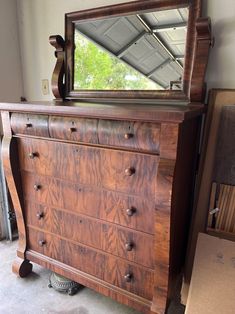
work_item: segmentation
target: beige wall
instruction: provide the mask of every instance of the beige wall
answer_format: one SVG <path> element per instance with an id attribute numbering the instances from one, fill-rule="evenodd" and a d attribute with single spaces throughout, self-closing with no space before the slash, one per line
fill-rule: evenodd
<path id="1" fill-rule="evenodd" d="M 48 39 L 50 35 L 54 35 L 58 34 L 64 36 L 64 14 L 68 12 L 76 11 L 89 8 L 124 2 L 128 2 L 126 0 L 120 1 L 116 0 L 102 0 L 98 1 L 90 0 L 82 0 L 84 1 L 73 0 L 17 0 L 18 6 L 19 28 L 21 43 L 22 62 L 23 68 L 23 74 L 25 90 L 25 95 L 28 100 L 51 100 L 54 95 L 45 96 L 42 94 L 41 87 L 41 79 L 48 79 L 50 82 L 53 69 L 55 64 L 54 49 L 49 43 Z"/>
<path id="2" fill-rule="evenodd" d="M 53 34 L 59 34 L 64 36 L 64 13 L 99 6 L 128 1 L 112 0 L 82 0 L 84 1 L 72 0 L 17 0 L 18 7 L 19 27 L 20 38 L 25 95 L 28 100 L 45 100 L 53 98 L 52 94 L 43 97 L 41 89 L 41 79 L 47 79 L 50 81 L 52 72 L 55 64 L 54 49 L 49 45 L 48 40 L 49 36 Z M 234 56 L 235 44 L 235 0 L 204 0 L 204 15 L 209 15 L 212 19 L 214 32 L 216 39 L 216 44 L 211 53 L 207 77 L 208 85 L 210 88 L 214 87 L 235 88 L 235 60 Z M 10 2 L 12 0 L 4 0 Z"/>
<path id="3" fill-rule="evenodd" d="M 19 46 L 18 35 L 18 28 L 17 13 L 16 0 L 0 0 L 0 101 L 19 101 L 21 96 L 23 95 L 23 90 L 21 70 L 21 66 Z"/>
<path id="4" fill-rule="evenodd" d="M 235 19 L 235 0 L 204 0 L 204 15 L 210 16 L 212 20 L 213 32 L 215 39 L 215 46 L 211 51 L 208 68 L 207 75 L 208 88 L 235 88 Z"/>

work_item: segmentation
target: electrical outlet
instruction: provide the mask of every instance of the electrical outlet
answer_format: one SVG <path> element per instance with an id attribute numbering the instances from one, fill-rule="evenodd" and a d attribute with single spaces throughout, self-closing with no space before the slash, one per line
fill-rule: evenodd
<path id="1" fill-rule="evenodd" d="M 49 95 L 49 83 L 48 79 L 43 79 L 42 82 L 42 91 L 43 95 Z"/>

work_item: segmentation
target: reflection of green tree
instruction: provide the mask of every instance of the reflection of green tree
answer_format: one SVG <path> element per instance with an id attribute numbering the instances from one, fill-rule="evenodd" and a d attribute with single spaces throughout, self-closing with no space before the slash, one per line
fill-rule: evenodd
<path id="1" fill-rule="evenodd" d="M 94 89 L 98 90 L 107 89 L 113 90 L 124 89 L 155 89 L 158 87 L 152 82 L 127 65 L 111 55 L 107 52 L 101 49 L 81 35 L 77 32 L 75 32 L 75 43 L 76 47 L 75 52 L 75 60 L 74 83 L 75 89 Z"/>

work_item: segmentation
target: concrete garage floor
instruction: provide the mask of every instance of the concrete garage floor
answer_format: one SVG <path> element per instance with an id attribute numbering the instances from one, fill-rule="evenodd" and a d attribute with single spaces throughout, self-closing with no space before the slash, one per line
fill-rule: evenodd
<path id="1" fill-rule="evenodd" d="M 141 314 L 141 313 L 120 304 L 87 288 L 82 288 L 76 295 L 71 296 L 57 292 L 53 289 L 48 288 L 49 271 L 35 264 L 33 266 L 33 273 L 26 278 L 18 278 L 11 270 L 11 265 L 16 255 L 17 241 L 13 242 L 1 241 L 0 244 L 0 314 L 86 314 Z M 180 314 L 184 313 L 184 307 L 176 303 L 172 303 L 167 314 Z"/>

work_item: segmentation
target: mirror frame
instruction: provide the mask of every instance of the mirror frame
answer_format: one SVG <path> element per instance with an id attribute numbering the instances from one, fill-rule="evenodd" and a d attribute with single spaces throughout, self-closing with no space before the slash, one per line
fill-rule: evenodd
<path id="1" fill-rule="evenodd" d="M 208 18 L 201 18 L 202 0 L 141 0 L 135 1 L 69 13 L 65 15 L 65 43 L 60 36 L 50 36 L 50 42 L 56 49 L 57 62 L 52 79 L 52 89 L 54 94 L 57 99 L 71 99 L 104 101 L 119 100 L 134 100 L 138 99 L 153 100 L 199 101 L 201 101 L 205 92 L 205 87 L 204 80 L 210 45 L 211 41 L 210 22 Z M 189 11 L 188 28 L 187 32 L 183 81 L 182 90 L 116 90 L 73 90 L 74 60 L 74 31 L 76 22 L 92 20 L 96 20 L 109 17 L 118 17 L 118 16 L 139 14 L 153 11 L 174 9 L 188 7 Z M 62 83 L 62 78 L 65 74 L 65 83 Z"/>

